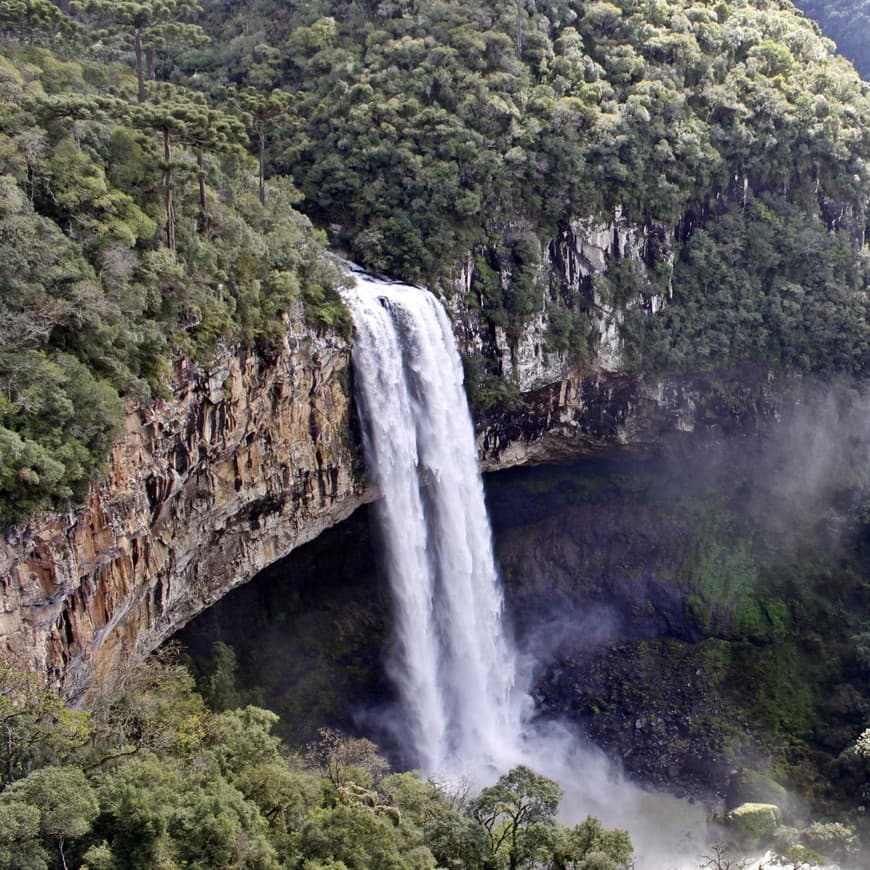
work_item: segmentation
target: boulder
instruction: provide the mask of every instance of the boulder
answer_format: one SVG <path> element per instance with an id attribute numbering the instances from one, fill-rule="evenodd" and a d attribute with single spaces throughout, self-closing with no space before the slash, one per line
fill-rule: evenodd
<path id="1" fill-rule="evenodd" d="M 727 807 L 732 808 L 748 803 L 765 804 L 771 804 L 786 810 L 789 803 L 788 795 L 786 789 L 772 778 L 755 770 L 745 768 L 739 770 L 732 778 L 729 784 L 727 799 Z"/>
<path id="2" fill-rule="evenodd" d="M 781 811 L 777 805 L 768 803 L 758 803 L 746 802 L 726 814 L 726 823 L 742 846 L 750 847 L 761 846 L 771 839 L 777 827 L 780 823 Z"/>

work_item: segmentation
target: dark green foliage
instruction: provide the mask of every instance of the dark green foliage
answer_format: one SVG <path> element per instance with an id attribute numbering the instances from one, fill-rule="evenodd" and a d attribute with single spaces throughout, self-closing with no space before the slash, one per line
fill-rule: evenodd
<path id="1" fill-rule="evenodd" d="M 80 34 L 80 26 L 60 9 L 58 5 L 50 0 L 5 0 L 0 10 L 0 33 L 8 38 L 16 38 L 27 43 L 41 43 L 50 44 L 60 35 L 67 39 L 71 39 Z"/>
<path id="2" fill-rule="evenodd" d="M 597 819 L 589 817 L 584 822 L 565 832 L 554 853 L 553 870 L 630 870 L 633 866 L 633 849 L 627 831 L 605 829 Z"/>
<path id="3" fill-rule="evenodd" d="M 751 358 L 771 366 L 829 375 L 838 372 L 866 377 L 870 351 L 870 320 L 865 290 L 870 276 L 865 258 L 855 258 L 849 233 L 833 232 L 779 195 L 764 195 L 740 208 L 735 204 L 690 237 L 674 270 L 674 298 L 657 318 L 636 311 L 630 324 L 638 358 L 646 369 L 687 372 L 737 364 Z"/>
<path id="4" fill-rule="evenodd" d="M 111 46 L 116 51 L 133 51 L 138 85 L 137 95 L 140 104 L 149 97 L 144 78 L 153 78 L 154 54 L 156 50 L 172 45 L 190 46 L 209 41 L 200 27 L 182 20 L 199 10 L 199 5 L 193 0 L 136 0 L 132 2 L 107 2 L 103 0 L 76 0 L 71 5 L 72 11 L 89 25 L 89 33 Z"/>
<path id="5" fill-rule="evenodd" d="M 0 50 L 0 401 L 0 522 L 7 524 L 38 509 L 59 507 L 84 496 L 91 480 L 102 471 L 127 400 L 144 401 L 166 387 L 169 359 L 180 352 L 206 357 L 223 341 L 272 351 L 300 303 L 310 326 L 350 333 L 350 318 L 337 293 L 341 272 L 322 257 L 323 241 L 293 207 L 299 196 L 285 179 L 270 180 L 268 202 L 247 147 L 246 119 L 208 104 L 201 92 L 152 81 L 147 102 L 136 102 L 129 71 L 109 59 L 64 60 L 42 45 L 46 26 L 60 34 L 59 16 L 83 40 L 99 41 L 105 36 L 77 24 L 52 4 L 4 4 Z M 99 42 L 123 50 L 126 28 L 142 28 L 143 49 L 165 48 L 182 37 L 172 17 L 193 10 L 193 4 L 84 4 L 77 6 L 92 29 L 92 15 L 104 16 L 121 42 Z"/>
<path id="6" fill-rule="evenodd" d="M 289 752 L 271 732 L 278 716 L 257 706 L 212 713 L 192 690 L 192 678 L 164 653 L 155 660 L 133 667 L 93 697 L 90 712 L 71 712 L 41 679 L 4 662 L 0 677 L 0 722 L 14 745 L 27 738 L 27 768 L 6 762 L 0 789 L 0 867 L 33 870 L 79 866 L 117 870 L 121 868 L 290 868 L 343 867 L 354 870 L 433 870 L 439 865 L 481 870 L 488 866 L 485 829 L 474 819 L 483 812 L 495 831 L 506 817 L 515 821 L 512 851 L 491 856 L 510 859 L 510 867 L 527 868 L 539 859 L 549 863 L 556 840 L 577 859 L 579 830 L 593 829 L 596 849 L 618 861 L 631 850 L 622 832 L 604 830 L 592 819 L 571 832 L 552 822 L 561 791 L 554 782 L 518 767 L 480 795 L 471 814 L 456 809 L 445 790 L 410 773 L 386 775 L 387 765 L 372 742 L 324 729 L 308 763 Z M 74 723 L 82 728 L 76 756 L 63 761 Z M 553 867 L 587 866 L 562 862 Z M 602 865 L 621 870 L 623 863 Z"/>
<path id="7" fill-rule="evenodd" d="M 546 338 L 548 351 L 564 351 L 573 362 L 580 364 L 586 361 L 589 351 L 589 340 L 591 329 L 591 324 L 588 316 L 569 307 L 560 298 L 549 305 L 547 311 L 548 315 L 547 332 Z"/>
<path id="8" fill-rule="evenodd" d="M 506 859 L 511 870 L 521 867 L 532 866 L 552 853 L 553 844 L 557 831 L 554 820 L 563 793 L 560 785 L 521 765 L 501 776 L 496 784 L 485 789 L 470 803 L 470 814 L 486 832 L 489 860 L 495 864 Z"/>
<path id="9" fill-rule="evenodd" d="M 43 765 L 61 765 L 71 762 L 73 758 L 87 743 L 91 735 L 91 722 L 88 714 L 68 709 L 61 699 L 40 675 L 23 671 L 4 658 L 0 660 L 0 723 L 4 736 L 0 750 L 0 791 L 14 781 L 24 778 L 33 768 Z"/>
<path id="10" fill-rule="evenodd" d="M 519 389 L 509 382 L 499 373 L 493 370 L 492 364 L 484 358 L 473 356 L 464 356 L 463 361 L 465 387 L 471 408 L 477 413 L 482 413 L 496 407 L 510 407 L 519 399 Z"/>
<path id="11" fill-rule="evenodd" d="M 501 326 L 515 343 L 527 318 L 545 303 L 535 275 L 542 253 L 525 250 L 524 239 L 553 238 L 560 226 L 580 215 L 610 219 L 618 211 L 632 223 L 677 228 L 675 298 L 656 316 L 637 310 L 627 323 L 628 353 L 639 367 L 681 370 L 739 358 L 818 371 L 861 371 L 867 358 L 865 268 L 858 250 L 866 228 L 866 190 L 870 111 L 864 87 L 808 22 L 789 8 L 745 1 L 717 6 L 685 0 L 662 3 L 525 4 L 524 8 L 450 0 L 421 4 L 351 4 L 318 0 L 272 15 L 268 1 L 233 9 L 206 2 L 200 22 L 217 40 L 210 55 L 181 60 L 183 70 L 210 68 L 265 94 L 276 88 L 295 92 L 292 111 L 274 131 L 272 167 L 291 171 L 304 196 L 302 206 L 371 269 L 410 279 L 453 276 L 469 250 L 483 245 L 474 279 L 485 326 Z M 669 262 L 649 249 L 646 275 L 630 273 L 610 257 L 609 293 L 617 308 L 668 286 Z M 581 362 L 589 352 L 589 325 L 580 304 L 564 305 L 553 292 L 548 345 Z M 499 262 L 496 286 L 484 271 Z M 485 393 L 493 371 L 477 379 Z M 706 260 L 717 278 L 703 277 Z"/>
<path id="12" fill-rule="evenodd" d="M 38 829 L 46 854 L 59 854 L 62 864 L 66 866 L 64 842 L 81 838 L 88 833 L 99 812 L 99 806 L 96 795 L 81 769 L 74 766 L 61 767 L 47 766 L 35 770 L 26 777 L 11 784 L 0 795 L 0 801 L 8 811 L 16 807 L 38 808 L 39 821 Z"/>
<path id="13" fill-rule="evenodd" d="M 58 5 L 30 0 L 4 4 L 0 24 L 0 164 L 4 348 L 38 352 L 53 366 L 63 354 L 83 363 L 98 386 L 141 401 L 166 381 L 167 360 L 178 352 L 205 356 L 223 341 L 240 342 L 270 353 L 279 342 L 288 316 L 300 302 L 310 325 L 351 334 L 350 320 L 336 290 L 341 278 L 319 256 L 325 237 L 311 232 L 297 205 L 328 230 L 332 241 L 375 270 L 414 280 L 452 279 L 471 251 L 478 257 L 470 298 L 493 342 L 497 326 L 514 346 L 531 316 L 548 309 L 547 346 L 582 364 L 593 346 L 591 285 L 577 295 L 548 283 L 551 254 L 542 245 L 580 216 L 675 232 L 674 251 L 659 250 L 648 235 L 642 267 L 611 254 L 594 290 L 625 317 L 626 357 L 640 369 L 688 371 L 751 359 L 764 365 L 864 375 L 868 358 L 866 233 L 870 106 L 862 83 L 808 22 L 789 7 L 745 0 L 716 6 L 694 1 L 494 4 L 486 2 L 352 3 L 316 0 L 302 4 L 83 0 Z M 4 521 L 78 496 L 98 470 L 118 412 L 69 459 L 53 445 L 27 435 L 25 422 L 3 423 L 8 470 L 0 492 Z M 492 361 L 470 361 L 469 391 L 479 408 L 509 401 L 514 393 Z"/>

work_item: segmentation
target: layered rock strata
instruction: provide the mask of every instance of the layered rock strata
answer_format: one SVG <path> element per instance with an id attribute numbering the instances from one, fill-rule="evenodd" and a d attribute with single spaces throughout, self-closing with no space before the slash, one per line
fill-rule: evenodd
<path id="1" fill-rule="evenodd" d="M 768 379 L 763 371 L 748 368 L 722 379 L 703 375 L 675 378 L 647 379 L 640 375 L 598 370 L 573 373 L 552 384 L 530 391 L 515 406 L 495 409 L 479 421 L 478 448 L 483 470 L 491 471 L 514 466 L 554 462 L 626 449 L 636 451 L 654 449 L 683 434 L 703 430 L 714 434 L 763 425 L 766 417 L 777 415 L 784 398 L 784 385 Z"/>
<path id="2" fill-rule="evenodd" d="M 361 503 L 365 492 L 361 466 L 353 444 L 350 393 L 349 345 L 334 334 L 314 335 L 297 324 L 270 362 L 251 354 L 224 353 L 207 371 L 186 363 L 175 370 L 170 398 L 131 411 L 113 448 L 108 476 L 90 492 L 86 505 L 67 514 L 42 515 L 8 533 L 0 548 L 0 637 L 3 646 L 26 663 L 50 673 L 72 698 L 131 656 L 146 654 L 193 616 L 268 565 L 347 516 Z"/>

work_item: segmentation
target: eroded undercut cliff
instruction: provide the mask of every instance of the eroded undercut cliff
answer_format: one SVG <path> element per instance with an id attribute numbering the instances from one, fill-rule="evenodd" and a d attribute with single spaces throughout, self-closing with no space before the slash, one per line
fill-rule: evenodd
<path id="1" fill-rule="evenodd" d="M 0 550 L 3 592 L 0 632 L 6 649 L 53 675 L 72 697 L 129 656 L 146 654 L 197 613 L 277 559 L 353 512 L 364 495 L 363 474 L 351 438 L 349 345 L 334 334 L 315 335 L 296 324 L 273 360 L 225 352 L 208 371 L 186 364 L 175 370 L 170 398 L 130 411 L 112 452 L 108 474 L 82 507 L 69 513 L 42 515 L 7 535 Z"/>
<path id="2" fill-rule="evenodd" d="M 0 549 L 0 575 L 3 581 L 0 644 L 27 663 L 49 673 L 73 697 L 130 656 L 145 655 L 222 595 L 347 516 L 373 494 L 366 489 L 353 410 L 349 343 L 332 331 L 312 332 L 298 319 L 288 323 L 285 341 L 269 359 L 224 350 L 209 365 L 178 364 L 164 400 L 129 411 L 124 430 L 114 445 L 106 477 L 92 489 L 86 504 L 65 514 L 41 515 L 7 533 Z M 705 377 L 660 380 L 620 372 L 620 345 L 613 318 L 601 306 L 594 338 L 594 358 L 581 368 L 543 346 L 547 307 L 497 363 L 522 391 L 518 400 L 483 413 L 477 421 L 479 457 L 485 470 L 555 461 L 616 450 L 646 450 L 699 428 L 719 429 L 767 414 L 772 387 L 761 372 L 743 372 L 726 387 Z M 549 268 L 577 300 L 591 292 L 591 278 L 606 271 L 613 258 L 641 258 L 648 232 L 617 224 L 580 226 L 549 246 Z M 453 304 L 454 329 L 461 349 L 498 356 L 499 336 L 487 335 L 471 309 Z"/>

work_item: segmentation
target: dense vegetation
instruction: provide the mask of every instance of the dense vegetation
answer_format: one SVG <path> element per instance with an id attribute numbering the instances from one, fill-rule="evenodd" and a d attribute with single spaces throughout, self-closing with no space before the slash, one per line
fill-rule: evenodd
<path id="1" fill-rule="evenodd" d="M 614 215 L 650 230 L 642 263 L 612 271 L 596 290 L 606 303 L 641 305 L 629 323 L 630 351 L 637 367 L 676 371 L 727 364 L 750 357 L 770 365 L 865 374 L 868 355 L 866 233 L 870 107 L 865 87 L 853 70 L 788 3 L 621 2 L 421 2 L 343 3 L 315 0 L 276 15 L 270 2 L 246 3 L 230 14 L 220 3 L 205 3 L 202 25 L 219 39 L 180 58 L 175 75 L 219 69 L 239 84 L 294 91 L 292 125 L 275 133 L 274 166 L 292 173 L 305 197 L 301 206 L 369 267 L 410 278 L 450 277 L 471 248 L 477 256 L 469 303 L 516 341 L 523 323 L 549 299 L 552 344 L 582 358 L 596 297 L 572 298 L 564 286 L 547 286 L 545 245 L 579 215 L 612 221 Z M 672 292 L 664 317 L 649 317 L 650 297 Z"/>
<path id="2" fill-rule="evenodd" d="M 838 50 L 852 61 L 864 79 L 870 79 L 870 4 L 865 0 L 795 0 L 795 5 L 820 24 L 824 34 L 835 41 Z"/>
<path id="3" fill-rule="evenodd" d="M 593 818 L 571 828 L 554 822 L 562 791 L 557 784 L 521 766 L 475 796 L 405 773 L 392 773 L 371 742 L 326 730 L 304 753 L 291 753 L 270 733 L 278 717 L 256 706 L 213 712 L 206 707 L 185 670 L 165 659 L 138 667 L 93 700 L 90 711 L 71 711 L 37 676 L 21 672 L 7 661 L 0 662 L 0 716 L 4 737 L 0 750 L 0 869 L 9 870 L 144 868 L 298 868 L 302 870 L 411 870 L 551 867 L 555 870 L 628 870 L 633 851 L 626 832 L 606 830 Z"/>
<path id="4" fill-rule="evenodd" d="M 283 338 L 283 321 L 301 297 L 310 322 L 346 328 L 349 321 L 335 294 L 337 273 L 322 256 L 323 240 L 293 207 L 299 196 L 287 180 L 275 177 L 266 188 L 258 184 L 257 161 L 245 153 L 253 117 L 211 107 L 199 93 L 172 85 L 150 83 L 144 95 L 135 70 L 116 61 L 139 26 L 123 17 L 131 4 L 84 12 L 100 4 L 81 4 L 81 21 L 104 25 L 98 32 L 70 19 L 51 2 L 12 2 L 0 8 L 0 410 L 0 516 L 5 520 L 79 496 L 104 462 L 126 398 L 147 400 L 165 390 L 170 360 L 177 354 L 205 355 L 222 339 L 267 351 Z M 187 8 L 175 3 L 154 3 L 160 27 L 146 33 L 146 48 L 191 35 L 171 14 Z"/>
<path id="5" fill-rule="evenodd" d="M 278 716 L 260 707 L 210 709 L 195 691 L 189 673 L 165 653 L 130 670 L 93 693 L 88 710 L 72 711 L 39 676 L 19 670 L 8 660 L 0 659 L 0 870 L 83 870 L 265 868 L 300 870 L 533 870 L 629 870 L 634 867 L 632 844 L 626 831 L 605 829 L 595 817 L 570 826 L 555 821 L 563 791 L 557 783 L 521 765 L 475 794 L 465 782 L 424 781 L 414 772 L 394 773 L 372 742 L 324 728 L 310 745 L 292 751 L 271 734 Z M 825 855 L 848 860 L 856 845 L 853 831 L 844 825 L 814 823 L 802 830 L 779 828 L 780 853 L 804 867 L 821 865 Z M 757 845 L 738 831 L 735 846 L 712 845 L 698 867 L 707 870 L 736 866 L 730 849 Z M 793 845 L 798 837 L 814 846 Z"/>
<path id="6" fill-rule="evenodd" d="M 471 293 L 464 302 L 479 311 L 485 330 L 502 327 L 514 343 L 531 314 L 548 307 L 549 347 L 583 360 L 596 340 L 590 315 L 602 303 L 631 308 L 625 327 L 629 365 L 678 372 L 753 358 L 767 365 L 866 375 L 868 344 L 866 233 L 870 115 L 866 87 L 809 22 L 784 2 L 709 3 L 704 0 L 472 3 L 455 0 L 381 2 L 227 3 L 16 0 L 0 9 L 0 283 L 3 289 L 0 338 L 0 513 L 6 520 L 80 496 L 104 460 L 125 399 L 153 397 L 176 353 L 207 354 L 222 339 L 268 352 L 300 297 L 313 325 L 349 326 L 334 290 L 337 278 L 321 256 L 323 239 L 295 209 L 299 207 L 366 266 L 406 278 L 440 280 L 448 293 L 461 262 L 474 255 Z M 612 264 L 606 279 L 573 294 L 546 270 L 546 244 L 580 215 L 608 221 L 616 216 L 648 230 L 642 260 Z M 485 403 L 512 396 L 493 360 L 470 359 L 470 391 Z M 662 315 L 650 316 L 653 296 L 671 295 Z"/>

